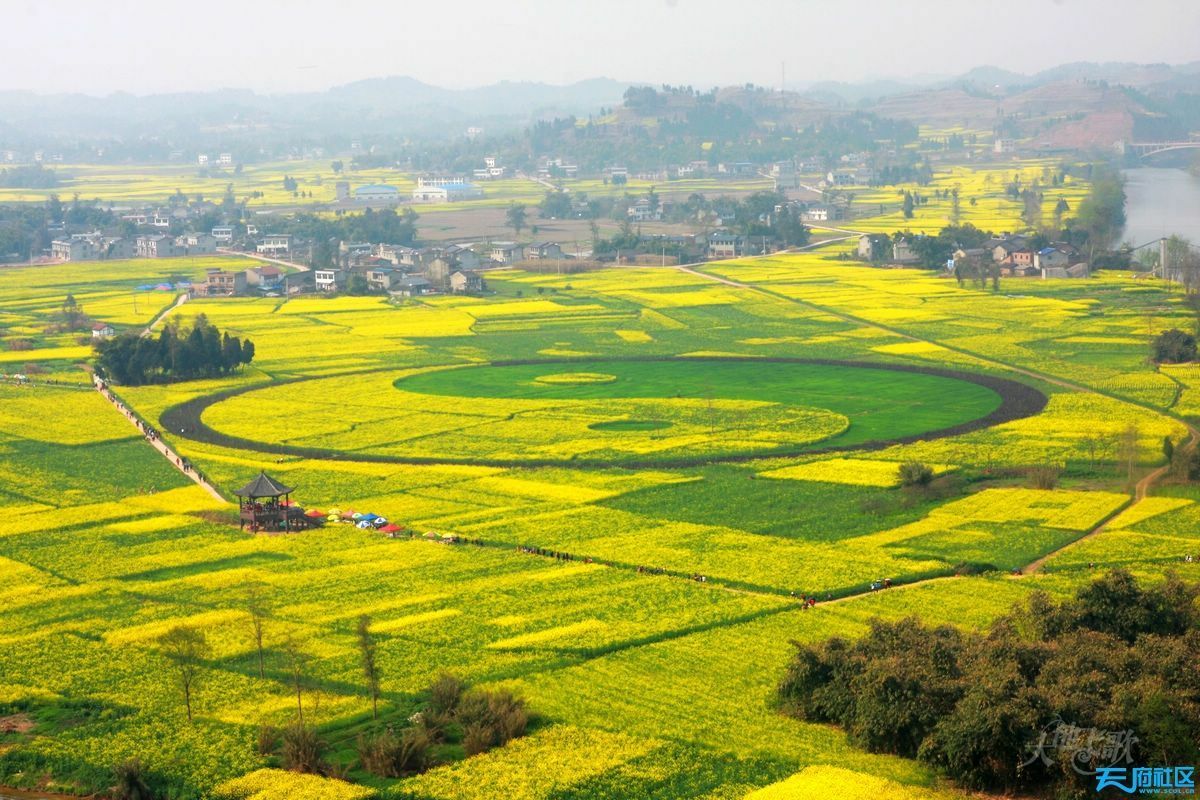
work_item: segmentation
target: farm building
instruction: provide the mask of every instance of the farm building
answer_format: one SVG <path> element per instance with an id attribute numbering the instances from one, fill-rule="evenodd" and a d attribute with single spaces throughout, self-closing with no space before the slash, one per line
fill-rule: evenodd
<path id="1" fill-rule="evenodd" d="M 374 202 L 399 203 L 400 193 L 397 187 L 385 184 L 369 184 L 355 188 L 355 199 L 364 202 Z"/>
<path id="2" fill-rule="evenodd" d="M 110 338 L 115 335 L 115 331 L 113 327 L 106 323 L 97 323 L 92 326 L 91 334 L 93 339 L 105 339 Z"/>
<path id="3" fill-rule="evenodd" d="M 453 182 L 440 185 L 428 185 L 418 186 L 412 193 L 412 199 L 416 202 L 454 202 L 467 199 L 482 197 L 484 193 L 473 184 L 465 182 Z"/>

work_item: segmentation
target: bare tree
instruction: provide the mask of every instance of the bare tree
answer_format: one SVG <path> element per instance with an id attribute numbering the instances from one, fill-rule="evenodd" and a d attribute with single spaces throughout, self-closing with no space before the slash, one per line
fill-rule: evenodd
<path id="1" fill-rule="evenodd" d="M 258 667 L 260 678 L 265 678 L 264 657 L 264 622 L 268 614 L 268 609 L 266 604 L 263 589 L 259 584 L 252 584 L 247 591 L 246 605 L 251 621 L 252 631 L 257 653 Z"/>
<path id="2" fill-rule="evenodd" d="M 175 626 L 158 638 L 158 645 L 161 653 L 171 664 L 175 670 L 177 679 L 184 695 L 185 705 L 188 720 L 192 721 L 192 697 L 203 674 L 203 663 L 209 657 L 210 650 L 205 634 L 199 629 L 186 626 Z"/>
<path id="3" fill-rule="evenodd" d="M 302 695 L 306 680 L 306 670 L 311 657 L 303 647 L 302 643 L 290 637 L 284 645 L 284 651 L 291 684 L 295 692 L 297 703 L 298 724 L 302 729 L 304 726 Z"/>
<path id="4" fill-rule="evenodd" d="M 378 700 L 380 692 L 380 676 L 376 656 L 376 642 L 370 630 L 371 618 L 367 615 L 361 615 L 358 620 L 356 631 L 357 641 L 361 656 L 364 675 L 372 703 L 373 718 L 378 719 Z"/>

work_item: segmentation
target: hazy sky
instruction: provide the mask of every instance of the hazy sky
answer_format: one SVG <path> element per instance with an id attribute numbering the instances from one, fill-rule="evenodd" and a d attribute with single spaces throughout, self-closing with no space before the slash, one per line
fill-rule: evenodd
<path id="1" fill-rule="evenodd" d="M 1200 0 L 604 0 L 115 0 L 3 0 L 0 89 L 102 94 L 117 90 L 137 93 L 236 87 L 272 92 L 323 88 L 364 78 L 406 74 L 442 87 L 480 86 L 504 79 L 566 83 L 589 77 L 707 86 L 751 82 L 778 87 L 781 62 L 786 62 L 787 82 L 956 74 L 985 63 L 1027 73 L 1074 60 L 1182 63 L 1200 58 Z"/>

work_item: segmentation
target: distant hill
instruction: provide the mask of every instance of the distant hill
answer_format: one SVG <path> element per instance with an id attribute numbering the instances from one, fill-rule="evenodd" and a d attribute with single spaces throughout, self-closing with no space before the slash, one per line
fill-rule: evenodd
<path id="1" fill-rule="evenodd" d="M 0 148 L 59 148 L 86 153 L 88 142 L 115 148 L 131 157 L 152 157 L 182 150 L 219 147 L 259 153 L 318 146 L 337 151 L 356 138 L 447 141 L 463 134 L 468 126 L 481 126 L 490 134 L 521 130 L 536 121 L 571 116 L 585 118 L 602 108 L 617 109 L 616 121 L 635 125 L 686 116 L 697 101 L 684 97 L 669 99 L 667 108 L 644 112 L 621 108 L 625 90 L 636 85 L 600 77 L 560 86 L 541 82 L 502 82 L 472 89 L 446 89 L 403 75 L 362 80 L 318 92 L 263 94 L 240 89 L 138 96 L 121 92 L 104 97 L 75 94 L 38 95 L 28 92 L 0 92 Z M 788 92 L 744 85 L 719 89 L 718 102 L 737 108 L 749 124 L 804 126 L 839 113 L 860 110 L 915 123 L 991 129 L 1004 119 L 1014 119 L 1022 136 L 1037 137 L 1049 147 L 1072 141 L 1104 146 L 1153 120 L 1156 129 L 1175 134 L 1197 129 L 1200 119 L 1200 61 L 1182 65 L 1079 62 L 1028 74 L 984 65 L 954 77 L 927 75 L 852 83 L 830 82 L 796 83 Z"/>

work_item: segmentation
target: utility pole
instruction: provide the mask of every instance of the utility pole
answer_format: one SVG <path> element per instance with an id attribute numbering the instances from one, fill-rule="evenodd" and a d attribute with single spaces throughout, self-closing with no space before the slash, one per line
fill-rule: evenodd
<path id="1" fill-rule="evenodd" d="M 1162 271 L 1162 277 L 1164 281 L 1169 281 L 1169 274 L 1167 268 L 1167 262 L 1168 250 L 1167 246 L 1168 242 L 1166 236 L 1159 239 L 1159 266 Z"/>

